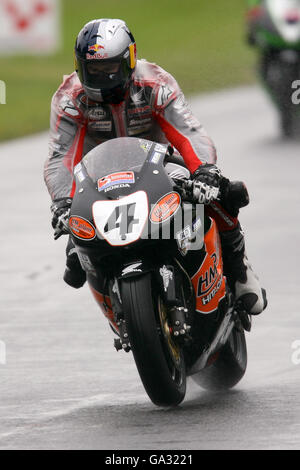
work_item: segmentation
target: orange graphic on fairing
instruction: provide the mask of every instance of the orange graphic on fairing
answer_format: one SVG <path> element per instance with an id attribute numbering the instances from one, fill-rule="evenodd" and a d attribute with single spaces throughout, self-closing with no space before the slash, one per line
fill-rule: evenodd
<path id="1" fill-rule="evenodd" d="M 220 301 L 224 297 L 226 292 L 225 283 L 225 278 L 223 275 L 223 264 L 222 260 L 220 240 L 216 224 L 214 220 L 211 220 L 212 223 L 210 228 L 205 235 L 204 239 L 206 255 L 197 273 L 192 277 L 192 281 L 196 296 L 196 310 L 201 313 L 206 314 L 211 313 L 217 309 Z"/>
<path id="2" fill-rule="evenodd" d="M 93 227 L 91 223 L 84 219 L 80 217 L 76 216 L 72 216 L 69 220 L 69 226 L 72 232 L 77 238 L 81 238 L 87 240 L 91 240 L 95 238 L 96 234 L 95 228 Z"/>
<path id="3" fill-rule="evenodd" d="M 90 288 L 92 293 L 102 312 L 108 320 L 111 325 L 116 332 L 118 332 L 119 331 L 114 319 L 114 315 L 113 313 L 111 301 L 109 296 L 106 295 L 104 298 L 104 295 L 97 291 L 90 285 Z"/>
<path id="4" fill-rule="evenodd" d="M 150 218 L 151 222 L 155 223 L 159 223 L 164 221 L 170 218 L 177 211 L 180 206 L 181 199 L 179 194 L 175 192 L 171 192 L 162 197 L 155 205 L 151 211 Z"/>

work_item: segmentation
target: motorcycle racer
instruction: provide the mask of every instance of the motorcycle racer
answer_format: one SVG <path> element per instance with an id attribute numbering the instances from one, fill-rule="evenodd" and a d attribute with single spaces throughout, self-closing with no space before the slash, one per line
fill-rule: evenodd
<path id="1" fill-rule="evenodd" d="M 137 60 L 135 39 L 124 21 L 117 19 L 99 19 L 88 22 L 80 31 L 75 43 L 75 58 L 76 72 L 66 77 L 52 99 L 51 109 L 49 153 L 44 172 L 45 181 L 53 202 L 51 208 L 53 214 L 52 225 L 56 231 L 63 231 L 64 224 L 67 219 L 75 189 L 73 177 L 73 169 L 89 151 L 97 145 L 115 137 L 129 136 L 138 137 L 162 143 L 169 143 L 179 152 L 195 180 L 206 183 L 207 187 L 221 187 L 221 202 L 207 200 L 209 213 L 217 222 L 223 249 L 224 271 L 235 294 L 249 314 L 260 314 L 266 306 L 265 291 L 261 289 L 258 279 L 246 257 L 244 238 L 238 219 L 238 208 L 247 203 L 248 194 L 244 186 L 242 193 L 234 190 L 234 186 L 226 179 L 222 177 L 219 169 L 216 165 L 217 156 L 215 146 L 203 127 L 193 115 L 177 82 L 171 75 L 157 65 L 144 60 Z M 67 248 L 67 265 L 64 276 L 65 282 L 76 288 L 82 287 L 86 279 L 86 274 L 80 264 L 74 245 L 70 239 Z"/>
<path id="2" fill-rule="evenodd" d="M 257 54 L 258 62 L 257 70 L 259 77 L 277 110 L 283 138 L 298 138 L 300 122 L 298 109 L 292 99 L 293 84 L 299 77 L 300 55 L 300 0 L 265 0 L 263 1 L 250 1 L 246 16 L 246 36 L 248 44 L 254 47 Z"/>

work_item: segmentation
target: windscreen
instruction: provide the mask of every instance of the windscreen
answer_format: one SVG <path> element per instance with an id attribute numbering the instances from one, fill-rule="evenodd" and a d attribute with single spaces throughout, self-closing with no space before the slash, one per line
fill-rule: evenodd
<path id="1" fill-rule="evenodd" d="M 86 155 L 82 161 L 85 166 L 88 173 L 93 182 L 97 182 L 99 178 L 118 171 L 126 171 L 130 170 L 139 173 L 148 156 L 149 151 L 154 143 L 148 140 L 129 137 L 123 137 L 110 140 L 96 147 Z"/>

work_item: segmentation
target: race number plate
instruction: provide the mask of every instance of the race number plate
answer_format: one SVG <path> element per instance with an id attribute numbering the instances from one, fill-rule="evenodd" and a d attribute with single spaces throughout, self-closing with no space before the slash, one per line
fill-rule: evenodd
<path id="1" fill-rule="evenodd" d="M 93 216 L 96 228 L 104 239 L 112 246 L 122 246 L 127 245 L 136 241 L 140 238 L 148 218 L 149 211 L 147 194 L 142 190 L 117 200 L 109 201 L 96 201 L 93 205 Z"/>

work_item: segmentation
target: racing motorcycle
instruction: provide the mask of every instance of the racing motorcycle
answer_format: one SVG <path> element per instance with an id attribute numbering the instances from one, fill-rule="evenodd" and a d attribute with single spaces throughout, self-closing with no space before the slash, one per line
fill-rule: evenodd
<path id="1" fill-rule="evenodd" d="M 250 330 L 251 324 L 249 317 L 236 303 L 223 274 L 221 246 L 216 223 L 206 215 L 203 204 L 195 204 L 195 185 L 180 156 L 171 155 L 168 146 L 132 137 L 121 137 L 102 143 L 87 154 L 74 169 L 76 187 L 68 222 L 68 228 L 92 293 L 115 334 L 114 345 L 117 350 L 132 351 L 139 374 L 145 389 L 152 402 L 159 406 L 170 406 L 179 404 L 185 398 L 187 377 L 191 376 L 198 385 L 211 390 L 228 389 L 238 383 L 245 373 L 247 362 L 247 351 L 244 332 Z M 209 187 L 197 182 L 197 201 L 202 190 Z"/>
<path id="2" fill-rule="evenodd" d="M 300 78 L 300 0 L 263 0 L 261 4 L 250 9 L 248 13 L 248 39 L 250 44 L 258 47 L 260 57 L 259 68 L 259 74 L 263 83 L 270 95 L 280 115 L 282 134 L 287 137 L 296 137 L 300 135 L 300 108 L 297 100 L 293 99 L 297 86 L 297 82 Z"/>

